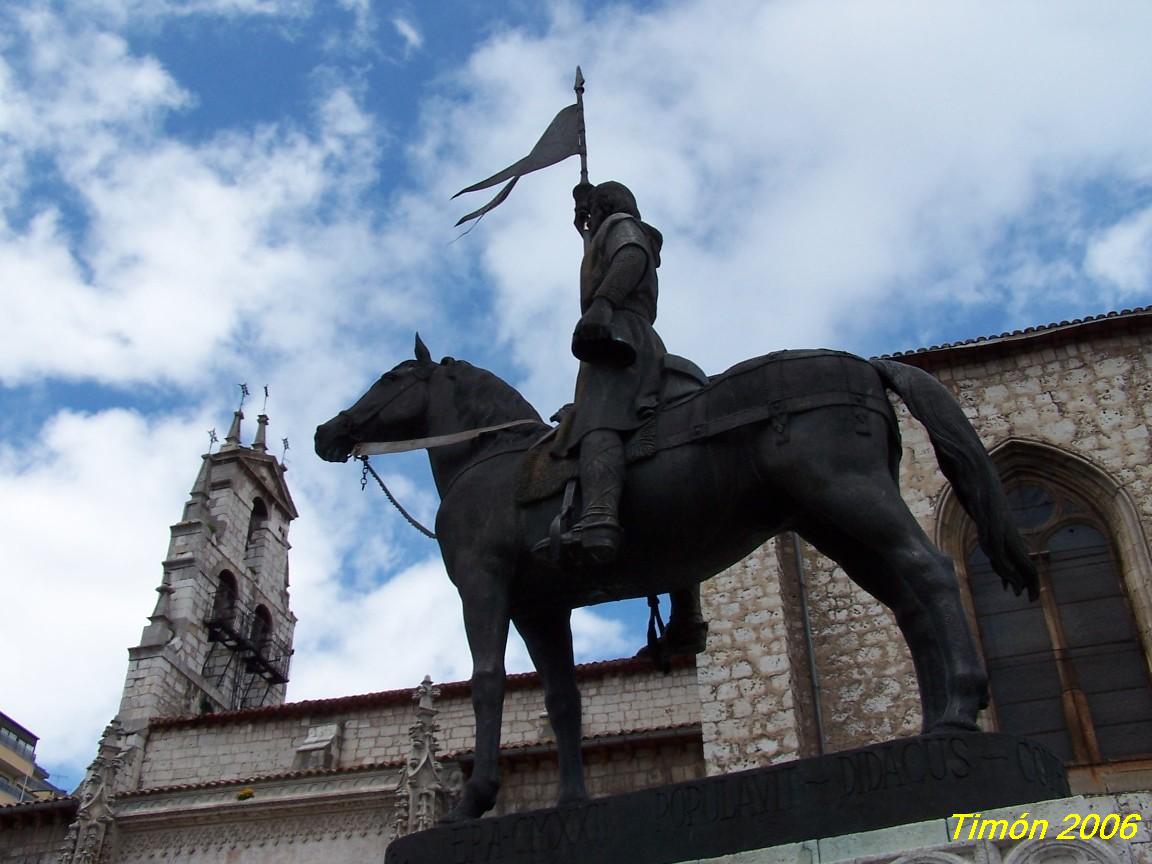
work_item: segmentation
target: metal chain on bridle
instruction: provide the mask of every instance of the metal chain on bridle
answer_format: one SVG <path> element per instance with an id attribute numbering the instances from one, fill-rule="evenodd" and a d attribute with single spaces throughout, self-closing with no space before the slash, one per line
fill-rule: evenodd
<path id="1" fill-rule="evenodd" d="M 376 455 L 405 452 L 462 443 L 476 438 L 484 434 L 518 426 L 539 424 L 539 419 L 523 418 L 490 426 L 482 427 L 444 435 L 398 441 L 367 443 L 356 444 L 352 454 L 363 463 L 361 482 L 361 490 L 366 489 L 368 474 L 371 474 L 391 503 L 412 526 L 430 539 L 437 539 L 436 535 L 411 516 L 392 494 L 383 481 L 368 462 L 369 455 Z"/>
<path id="2" fill-rule="evenodd" d="M 425 527 L 417 520 L 400 504 L 387 487 L 383 480 L 371 466 L 367 454 L 356 457 L 363 462 L 361 485 L 362 491 L 367 487 L 369 473 L 374 478 L 389 501 L 405 519 L 412 526 L 425 536 L 436 541 L 436 534 Z"/>

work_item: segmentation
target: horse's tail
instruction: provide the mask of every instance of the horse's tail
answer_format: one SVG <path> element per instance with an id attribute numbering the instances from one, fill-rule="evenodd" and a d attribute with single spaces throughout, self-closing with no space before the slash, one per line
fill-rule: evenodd
<path id="1" fill-rule="evenodd" d="M 976 523 L 980 544 L 988 556 L 994 570 L 1018 595 L 1026 588 L 1030 601 L 1038 597 L 1038 577 L 1025 545 L 1014 524 L 998 473 L 977 434 L 953 396 L 936 378 L 920 369 L 906 364 L 880 359 L 869 361 L 879 374 L 887 388 L 893 390 L 904 401 L 913 417 L 925 426 L 942 472 L 952 485 L 963 508 Z"/>

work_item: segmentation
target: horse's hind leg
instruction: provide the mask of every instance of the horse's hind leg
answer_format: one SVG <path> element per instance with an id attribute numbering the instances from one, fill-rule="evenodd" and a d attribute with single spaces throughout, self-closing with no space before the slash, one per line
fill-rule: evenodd
<path id="1" fill-rule="evenodd" d="M 542 682 L 549 719 L 557 742 L 560 782 L 558 805 L 587 799 L 582 758 L 582 710 L 580 693 L 576 684 L 569 609 L 540 611 L 515 619 L 515 624 L 523 639 Z"/>
<path id="2" fill-rule="evenodd" d="M 804 499 L 806 513 L 815 524 L 841 535 L 840 544 L 859 565 L 848 574 L 867 590 L 894 598 L 902 614 L 912 616 L 909 625 L 914 645 L 924 640 L 913 606 L 900 597 L 907 590 L 922 611 L 942 662 L 947 701 L 926 731 L 949 729 L 976 730 L 976 715 L 986 702 L 987 678 L 967 621 L 952 562 L 934 547 L 904 503 L 893 480 L 880 470 L 872 474 L 846 473 L 837 477 L 835 484 L 815 486 L 825 491 L 814 499 L 811 487 Z M 932 674 L 931 652 L 921 652 L 923 670 L 918 674 Z M 934 687 L 928 687 L 926 701 L 936 716 L 939 700 L 931 695 Z M 884 591 L 885 580 L 899 582 L 900 589 Z"/>
<path id="3" fill-rule="evenodd" d="M 947 707 L 948 695 L 946 687 L 947 670 L 927 613 L 906 584 L 886 577 L 886 573 L 878 568 L 872 554 L 858 554 L 856 545 L 835 531 L 813 527 L 807 527 L 800 533 L 820 551 L 840 565 L 853 581 L 892 611 L 910 652 L 916 674 L 921 705 L 924 731 L 931 729 L 943 716 Z"/>

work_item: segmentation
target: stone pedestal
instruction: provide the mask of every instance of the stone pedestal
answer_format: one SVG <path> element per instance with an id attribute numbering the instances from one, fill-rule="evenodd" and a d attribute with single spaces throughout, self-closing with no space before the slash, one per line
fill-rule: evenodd
<path id="1" fill-rule="evenodd" d="M 803 840 L 840 835 L 1067 796 L 1067 779 L 1061 762 L 1037 744 L 1006 734 L 976 733 L 907 738 L 810 759 L 588 801 L 576 806 L 534 811 L 438 827 L 395 840 L 387 849 L 386 864 L 611 864 L 666 864 L 707 858 Z"/>

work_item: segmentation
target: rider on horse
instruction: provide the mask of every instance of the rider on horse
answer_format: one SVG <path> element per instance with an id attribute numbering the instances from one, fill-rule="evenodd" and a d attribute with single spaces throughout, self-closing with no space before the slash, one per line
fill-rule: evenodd
<path id="1" fill-rule="evenodd" d="M 653 326 L 656 316 L 658 286 L 657 273 L 662 237 L 659 231 L 642 221 L 633 194 L 619 182 L 606 182 L 596 186 L 582 185 L 575 188 L 577 229 L 585 228 L 590 238 L 581 266 L 581 318 L 574 331 L 571 351 L 582 361 L 578 373 L 574 409 L 564 420 L 552 453 L 564 458 L 579 450 L 579 477 L 584 511 L 566 540 L 568 546 L 577 547 L 588 564 L 606 564 L 615 560 L 621 540 L 619 505 L 624 485 L 625 461 L 622 434 L 638 429 L 658 406 L 662 363 L 667 350 Z"/>
<path id="2" fill-rule="evenodd" d="M 580 271 L 581 316 L 572 338 L 572 352 L 581 360 L 573 408 L 565 412 L 552 451 L 560 459 L 579 454 L 579 480 L 583 505 L 580 519 L 561 541 L 583 564 L 600 565 L 612 563 L 618 554 L 622 533 L 619 512 L 625 477 L 624 437 L 641 426 L 658 407 L 665 347 L 653 326 L 657 314 L 658 276 L 663 237 L 656 228 L 642 221 L 634 195 L 624 184 L 610 181 L 596 185 L 580 184 L 574 190 L 576 228 L 588 240 Z M 672 592 L 670 619 L 663 650 L 675 654 L 694 654 L 703 651 L 708 628 L 701 615 L 699 586 Z"/>

